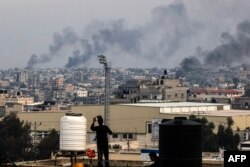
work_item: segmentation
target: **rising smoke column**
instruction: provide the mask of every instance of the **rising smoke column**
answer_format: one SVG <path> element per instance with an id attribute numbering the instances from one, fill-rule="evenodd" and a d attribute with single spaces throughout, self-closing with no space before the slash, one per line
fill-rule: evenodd
<path id="1" fill-rule="evenodd" d="M 114 60 L 122 58 L 125 61 L 129 62 L 139 60 L 145 60 L 151 63 L 161 63 L 167 62 L 168 58 L 177 57 L 177 53 L 178 49 L 185 45 L 184 41 L 194 34 L 196 27 L 189 19 L 186 10 L 185 6 L 181 1 L 177 1 L 172 4 L 159 6 L 152 10 L 152 17 L 150 21 L 144 25 L 137 27 L 131 28 L 127 28 L 125 20 L 119 20 L 113 21 L 107 24 L 103 23 L 106 26 L 101 26 L 92 34 L 91 38 L 85 39 L 89 41 L 89 47 L 87 53 L 86 53 L 84 48 L 81 55 L 74 55 L 69 58 L 66 67 L 71 67 L 85 63 L 87 60 L 84 58 L 86 57 L 90 58 L 99 54 L 106 54 L 110 56 L 109 58 Z M 98 23 L 95 27 L 99 27 Z M 84 59 L 80 59 L 81 56 Z M 119 55 L 123 56 L 117 57 Z M 78 62 L 77 64 L 73 62 Z"/>
<path id="2" fill-rule="evenodd" d="M 215 27 L 206 25 L 206 19 L 202 20 L 198 17 L 198 23 L 190 18 L 192 12 L 187 11 L 185 4 L 181 1 L 175 1 L 169 5 L 162 5 L 157 7 L 152 10 L 151 20 L 143 25 L 135 27 L 127 27 L 125 20 L 119 20 L 97 24 L 94 31 L 81 35 L 77 34 L 72 28 L 66 28 L 60 33 L 53 34 L 53 42 L 49 47 L 47 53 L 37 54 L 32 54 L 27 63 L 29 68 L 41 63 L 45 63 L 49 62 L 56 57 L 63 56 L 68 56 L 68 61 L 65 66 L 69 68 L 90 62 L 91 59 L 96 59 L 97 54 L 102 54 L 107 55 L 110 61 L 123 60 L 124 65 L 130 65 L 130 62 L 143 61 L 148 65 L 161 66 L 176 65 L 172 62 L 178 63 L 183 59 L 182 65 L 189 68 L 186 63 L 193 63 L 197 65 L 197 61 L 187 61 L 186 57 L 192 53 L 199 44 L 206 49 L 215 45 L 209 45 L 211 39 L 207 35 L 216 34 L 214 28 L 212 33 L 207 33 L 206 27 L 211 28 Z M 249 21 L 244 21 L 237 26 L 236 34 L 222 33 L 221 38 L 223 42 L 215 48 L 211 50 L 203 50 L 196 58 L 201 62 L 202 66 L 215 67 L 224 64 L 249 63 L 249 25 Z M 238 2 L 232 1 L 226 3 L 232 7 L 237 6 Z M 200 38 L 201 34 L 205 34 L 205 38 L 205 42 Z M 205 6 L 207 2 L 199 2 Z M 221 19 L 220 22 L 210 22 L 213 23 L 222 23 Z M 64 53 L 65 50 L 71 53 Z M 217 0 L 212 2 L 216 4 Z M 220 5 L 224 4 L 221 1 Z"/>
<path id="3" fill-rule="evenodd" d="M 197 57 L 192 56 L 190 57 L 184 58 L 180 64 L 183 71 L 192 71 L 198 69 L 202 67 L 202 65 L 200 61 Z"/>
<path id="4" fill-rule="evenodd" d="M 62 32 L 62 34 L 58 33 L 54 33 L 53 36 L 53 44 L 49 46 L 49 52 L 45 54 L 43 54 L 39 56 L 36 54 L 32 54 L 30 58 L 27 63 L 27 68 L 31 68 L 37 64 L 46 63 L 50 62 L 54 57 L 59 56 L 60 56 L 60 51 L 63 50 L 61 49 L 67 45 L 72 46 L 73 46 L 79 41 L 78 36 L 74 31 L 72 28 L 66 27 Z"/>
<path id="5" fill-rule="evenodd" d="M 194 56 L 188 57 L 182 60 L 180 64 L 182 70 L 186 71 L 190 71 L 192 66 L 193 67 L 197 66 L 197 68 L 201 67 L 206 68 L 212 68 L 224 65 L 235 65 L 244 63 L 245 64 L 249 64 L 250 62 L 250 21 L 244 21 L 240 23 L 239 23 L 236 29 L 236 33 L 234 35 L 228 34 L 230 33 L 225 32 L 221 34 L 221 38 L 223 42 L 212 50 L 208 51 L 203 51 L 199 49 L 196 53 L 196 55 Z"/>
<path id="6" fill-rule="evenodd" d="M 92 56 L 96 56 L 114 48 L 119 48 L 122 52 L 126 52 L 132 54 L 139 54 L 140 50 L 140 42 L 141 32 L 136 29 L 130 29 L 126 27 L 125 28 L 124 21 L 122 20 L 117 20 L 119 21 L 115 21 L 110 25 L 106 28 L 101 28 L 94 34 L 92 36 L 90 40 L 86 39 L 81 39 L 81 47 L 83 51 L 81 55 L 78 50 L 78 52 L 74 52 L 74 53 L 78 53 L 68 58 L 68 63 L 64 66 L 68 68 L 72 67 L 77 66 L 86 63 Z"/>
<path id="7" fill-rule="evenodd" d="M 28 64 L 27 68 L 33 68 L 34 65 L 38 63 L 45 63 L 50 61 L 51 59 L 51 57 L 47 55 L 43 54 L 45 55 L 41 55 L 39 58 L 36 54 L 32 54 L 30 58 L 27 63 Z"/>
<path id="8" fill-rule="evenodd" d="M 146 36 L 152 36 L 153 34 L 152 40 L 156 37 L 158 37 L 155 44 L 151 44 L 158 50 L 155 50 L 155 53 L 164 58 L 165 57 L 170 57 L 175 55 L 175 54 L 178 50 L 183 45 L 183 41 L 193 35 L 196 28 L 194 24 L 189 18 L 184 4 L 180 2 L 177 1 L 167 6 L 163 5 L 156 8 L 152 10 L 152 21 L 147 25 L 146 29 Z"/>
<path id="9" fill-rule="evenodd" d="M 84 38 L 79 35 L 71 28 L 67 28 L 63 30 L 62 34 L 56 33 L 54 34 L 53 39 L 54 43 L 49 46 L 49 53 L 39 56 L 35 54 L 31 55 L 31 56 L 28 62 L 28 68 L 32 67 L 37 64 L 42 63 L 46 63 L 52 60 L 56 56 L 60 56 L 62 50 L 66 47 L 72 47 L 72 56 L 68 57 L 68 63 L 64 66 L 68 68 L 80 65 L 85 63 L 93 56 L 97 56 L 97 54 L 100 54 L 115 47 L 119 48 L 121 51 L 126 52 L 132 54 L 140 54 L 140 38 L 142 35 L 140 30 L 134 29 L 130 29 L 125 26 L 123 20 L 118 20 L 113 22 L 105 28 L 99 28 L 99 30 L 88 39 Z M 76 47 L 76 49 L 73 48 Z"/>
<path id="10" fill-rule="evenodd" d="M 88 61 L 91 55 L 93 55 L 93 50 L 95 50 L 91 47 L 93 46 L 87 41 L 89 40 L 81 40 L 81 45 L 84 51 L 82 54 L 80 50 L 77 50 L 73 51 L 73 56 L 68 58 L 68 63 L 64 66 L 68 68 L 72 67 L 77 66 Z"/>
<path id="11" fill-rule="evenodd" d="M 32 67 L 37 64 L 42 63 L 46 63 L 50 61 L 55 57 L 63 56 L 64 55 L 68 56 L 68 61 L 65 66 L 69 68 L 87 63 L 90 59 L 95 58 L 99 54 L 103 54 L 108 55 L 110 60 L 122 59 L 129 64 L 133 58 L 133 63 L 142 60 L 151 64 L 156 64 L 160 63 L 162 65 L 168 62 L 169 64 L 169 58 L 178 59 L 179 55 L 177 52 L 183 45 L 186 45 L 185 41 L 191 37 L 195 32 L 196 27 L 188 17 L 185 6 L 182 1 L 176 1 L 169 5 L 162 5 L 152 10 L 152 17 L 150 21 L 141 26 L 129 28 L 124 20 L 118 20 L 95 25 L 95 31 L 93 31 L 87 36 L 78 34 L 71 28 L 64 29 L 62 33 L 55 33 L 53 37 L 53 44 L 49 46 L 49 50 L 48 53 L 40 55 L 33 54 L 28 62 L 28 67 Z M 70 54 L 65 54 L 63 50 L 67 49 Z"/>
<path id="12" fill-rule="evenodd" d="M 236 33 L 234 36 L 229 34 L 230 33 L 222 33 L 222 35 L 221 36 L 224 42 L 213 50 L 212 51 L 204 52 L 204 57 L 205 55 L 204 62 L 209 66 L 216 67 L 216 66 L 225 64 L 228 65 L 232 65 L 244 63 L 250 63 L 249 59 L 250 57 L 250 21 L 245 21 L 237 25 L 237 28 Z"/>

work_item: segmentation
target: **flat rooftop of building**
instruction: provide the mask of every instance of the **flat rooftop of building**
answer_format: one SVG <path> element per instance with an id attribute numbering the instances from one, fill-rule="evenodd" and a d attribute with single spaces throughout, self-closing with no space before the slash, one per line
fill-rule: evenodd
<path id="1" fill-rule="evenodd" d="M 168 108 L 175 107 L 192 107 L 209 106 L 226 106 L 230 104 L 211 103 L 205 103 L 189 102 L 169 102 L 167 103 L 139 103 L 119 104 L 122 105 L 132 106 L 149 107 L 167 107 L 165 108 L 170 107 Z"/>
<path id="2" fill-rule="evenodd" d="M 204 115 L 219 116 L 225 116 L 223 117 L 228 116 L 250 116 L 250 110 L 220 110 L 218 111 L 208 111 L 203 113 L 205 114 L 201 113 L 200 115 Z"/>
<path id="3" fill-rule="evenodd" d="M 174 102 L 172 103 L 142 103 L 126 104 L 122 104 L 120 105 L 129 106 L 148 107 L 168 108 L 175 108 L 194 107 L 203 107 L 222 106 L 230 106 L 229 104 L 211 103 L 206 103 L 188 102 Z M 163 114 L 177 114 L 184 115 L 182 114 L 188 115 L 195 114 L 193 115 L 208 116 L 220 116 L 224 117 L 237 116 L 250 116 L 250 110 L 237 110 L 225 109 L 227 110 L 219 109 L 221 110 L 207 111 L 183 111 L 179 110 L 178 112 L 170 111 L 172 112 L 160 112 Z"/>

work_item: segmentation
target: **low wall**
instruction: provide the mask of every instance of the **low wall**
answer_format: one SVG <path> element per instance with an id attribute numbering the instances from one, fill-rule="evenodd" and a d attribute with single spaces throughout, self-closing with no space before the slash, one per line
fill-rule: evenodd
<path id="1" fill-rule="evenodd" d="M 17 164 L 18 167 L 55 167 L 55 160 L 43 160 L 34 162 L 36 161 L 25 162 Z M 111 160 L 110 162 L 110 166 L 113 167 L 142 167 L 144 166 L 142 161 L 121 160 Z M 223 167 L 223 162 L 219 161 L 220 162 L 212 161 L 210 162 L 203 162 L 202 167 Z M 64 159 L 66 158 L 57 160 L 57 166 L 66 166 L 70 167 L 70 159 Z M 90 163 L 89 159 L 83 159 L 85 160 L 80 160 L 83 162 L 84 166 L 85 167 L 90 167 L 89 163 Z M 97 160 L 93 158 L 92 162 L 94 166 L 97 166 Z M 78 161 L 79 163 L 79 160 Z"/>

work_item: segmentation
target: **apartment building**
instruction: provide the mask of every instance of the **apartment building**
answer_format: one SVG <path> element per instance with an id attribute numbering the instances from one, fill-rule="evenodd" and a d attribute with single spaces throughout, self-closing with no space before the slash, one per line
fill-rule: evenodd
<path id="1" fill-rule="evenodd" d="M 5 99 L 10 95 L 6 92 L 8 91 L 4 89 L 0 89 L 0 106 L 4 106 L 5 104 Z"/>
<path id="2" fill-rule="evenodd" d="M 130 99 L 132 103 L 136 103 L 140 101 L 157 100 L 157 101 L 168 102 L 182 102 L 187 101 L 187 92 L 188 88 L 182 85 L 180 81 L 180 80 L 169 77 L 166 70 L 165 69 L 164 74 L 164 75 L 154 81 L 148 81 L 130 80 L 125 83 L 127 84 L 124 84 L 118 87 L 119 91 L 118 96 L 125 98 L 129 98 Z"/>

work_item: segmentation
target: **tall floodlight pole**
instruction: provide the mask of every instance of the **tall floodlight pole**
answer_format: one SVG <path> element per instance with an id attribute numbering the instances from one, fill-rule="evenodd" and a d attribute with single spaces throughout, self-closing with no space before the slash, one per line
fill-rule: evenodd
<path id="1" fill-rule="evenodd" d="M 109 125 L 109 119 L 110 113 L 109 109 L 110 101 L 110 66 L 107 62 L 106 57 L 103 55 L 98 55 L 98 58 L 101 65 L 102 63 L 104 68 L 105 74 L 105 91 L 104 108 L 104 123 L 105 125 Z"/>

